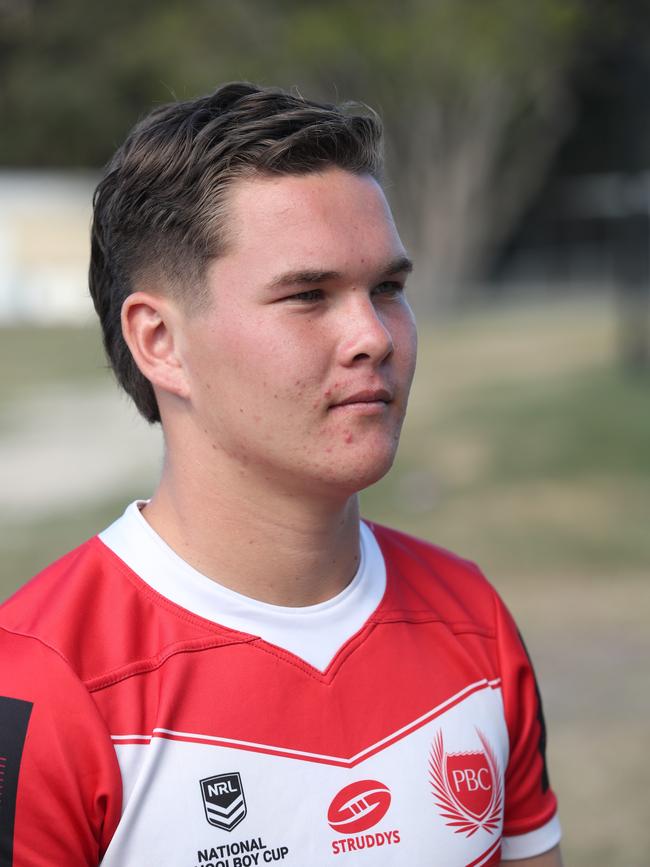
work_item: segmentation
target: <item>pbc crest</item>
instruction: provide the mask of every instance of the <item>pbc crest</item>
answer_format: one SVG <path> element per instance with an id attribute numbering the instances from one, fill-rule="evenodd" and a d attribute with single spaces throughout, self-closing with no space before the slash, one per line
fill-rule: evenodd
<path id="1" fill-rule="evenodd" d="M 211 825 L 230 832 L 245 818 L 247 811 L 240 774 L 236 772 L 214 776 L 201 780 L 200 783 L 206 818 Z"/>
<path id="2" fill-rule="evenodd" d="M 438 731 L 432 746 L 429 763 L 431 784 L 436 803 L 447 825 L 454 828 L 455 833 L 463 833 L 469 838 L 481 828 L 492 834 L 499 828 L 502 806 L 502 787 L 497 758 L 491 746 L 483 734 L 476 730 L 484 750 L 453 753 L 445 753 L 442 732 Z"/>

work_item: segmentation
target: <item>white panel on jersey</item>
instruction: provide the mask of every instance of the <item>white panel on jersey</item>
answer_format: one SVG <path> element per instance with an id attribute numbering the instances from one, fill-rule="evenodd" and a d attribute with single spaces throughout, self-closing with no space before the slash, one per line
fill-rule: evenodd
<path id="1" fill-rule="evenodd" d="M 274 862 L 289 867 L 325 867 L 334 863 L 349 867 L 365 866 L 452 867 L 470 863 L 478 867 L 494 859 L 501 840 L 504 778 L 510 742 L 503 718 L 501 690 L 486 682 L 472 685 L 411 724 L 367 750 L 367 757 L 353 763 L 337 757 L 302 753 L 279 755 L 263 745 L 248 744 L 246 749 L 198 741 L 202 733 L 175 733 L 157 729 L 149 745 L 115 743 L 127 793 L 122 820 L 102 862 L 103 867 L 135 867 L 172 864 L 181 867 L 250 867 Z M 458 803 L 470 820 L 465 827 L 440 803 L 432 786 L 432 749 L 443 740 L 448 760 L 472 762 L 488 745 L 493 755 L 493 770 L 487 773 L 497 808 L 492 822 L 473 817 Z M 224 823 L 215 827 L 202 787 L 213 781 L 232 793 L 222 809 Z M 241 856 L 242 846 L 255 847 L 249 858 Z"/>
<path id="2" fill-rule="evenodd" d="M 257 636 L 296 655 L 321 671 L 325 670 L 341 646 L 359 630 L 378 606 L 386 588 L 386 572 L 383 557 L 372 531 L 366 524 L 361 523 L 359 568 L 352 582 L 337 596 L 320 604 L 298 608 L 278 606 L 255 600 L 226 588 L 197 571 L 172 550 L 147 522 L 140 511 L 141 503 L 133 502 L 123 515 L 98 536 L 137 575 L 159 593 L 180 606 L 202 617 L 229 628 Z"/>

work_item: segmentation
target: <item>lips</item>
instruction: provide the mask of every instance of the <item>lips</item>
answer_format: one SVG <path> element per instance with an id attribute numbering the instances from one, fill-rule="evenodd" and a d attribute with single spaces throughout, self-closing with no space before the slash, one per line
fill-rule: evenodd
<path id="1" fill-rule="evenodd" d="M 378 389 L 366 389 L 346 396 L 342 399 L 331 405 L 330 408 L 352 405 L 354 404 L 389 403 L 392 401 L 392 395 L 387 389 L 382 388 Z"/>

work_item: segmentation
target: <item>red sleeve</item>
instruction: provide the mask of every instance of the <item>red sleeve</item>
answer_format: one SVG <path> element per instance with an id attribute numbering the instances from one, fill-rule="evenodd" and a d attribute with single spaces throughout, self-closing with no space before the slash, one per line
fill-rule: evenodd
<path id="1" fill-rule="evenodd" d="M 557 810 L 557 800 L 550 786 L 546 763 L 546 732 L 541 699 L 533 668 L 513 619 L 501 602 L 497 599 L 497 621 L 499 656 L 506 721 L 509 733 L 510 753 L 505 779 L 505 792 L 504 837 L 526 834 L 541 828 L 554 816 Z"/>
<path id="2" fill-rule="evenodd" d="M 55 864 L 67 867 L 96 867 L 115 830 L 121 812 L 121 775 L 109 734 L 92 698 L 66 662 L 58 653 L 35 638 L 13 634 L 0 628 L 0 782 L 4 783 L 0 803 L 0 867 L 27 865 L 31 867 L 51 867 Z"/>

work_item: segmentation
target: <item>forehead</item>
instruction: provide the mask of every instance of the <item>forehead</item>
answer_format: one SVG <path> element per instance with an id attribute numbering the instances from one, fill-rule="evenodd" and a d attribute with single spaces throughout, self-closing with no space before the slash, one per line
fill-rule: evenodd
<path id="1" fill-rule="evenodd" d="M 335 167 L 321 172 L 295 176 L 260 176 L 239 180 L 234 183 L 229 196 L 229 222 L 230 254 L 242 259 L 249 257 L 250 264 L 261 255 L 270 268 L 279 259 L 283 265 L 307 266 L 312 263 L 335 265 L 340 269 L 343 264 L 377 259 L 383 261 L 405 254 L 388 204 L 379 184 L 369 175 L 356 175 Z"/>

